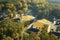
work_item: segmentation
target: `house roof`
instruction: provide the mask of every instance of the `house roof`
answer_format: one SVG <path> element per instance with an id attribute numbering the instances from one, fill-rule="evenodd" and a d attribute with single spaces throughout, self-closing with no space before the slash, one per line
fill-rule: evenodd
<path id="1" fill-rule="evenodd" d="M 49 24 L 53 23 L 46 19 L 40 19 L 42 20 L 38 20 L 38 22 L 41 22 L 45 24 Z"/>
<path id="2" fill-rule="evenodd" d="M 34 16 L 28 15 L 26 16 L 22 16 L 22 20 L 25 21 L 29 21 L 35 18 Z"/>
<path id="3" fill-rule="evenodd" d="M 38 28 L 44 27 L 45 24 L 41 22 L 35 22 L 34 25 L 34 27 L 40 27 Z"/>
<path id="4" fill-rule="evenodd" d="M 35 17 L 31 15 L 26 15 L 25 17 L 22 13 L 22 21 L 29 21 L 35 18 Z M 13 14 L 10 15 L 14 18 L 13 19 L 20 18 L 20 15 L 18 14 L 15 15 L 15 17 L 13 17 Z"/>
<path id="5" fill-rule="evenodd" d="M 35 28 L 31 28 L 26 31 L 33 32 L 38 32 L 40 30 Z"/>
<path id="6" fill-rule="evenodd" d="M 34 23 L 34 27 L 39 27 L 40 28 L 44 27 L 45 24 L 49 25 L 50 23 L 51 25 L 51 22 L 45 19 L 40 19 L 42 20 L 39 20 Z"/>
<path id="7" fill-rule="evenodd" d="M 60 37 L 60 32 L 56 31 L 52 31 L 49 33 L 51 33 L 59 37 Z"/>

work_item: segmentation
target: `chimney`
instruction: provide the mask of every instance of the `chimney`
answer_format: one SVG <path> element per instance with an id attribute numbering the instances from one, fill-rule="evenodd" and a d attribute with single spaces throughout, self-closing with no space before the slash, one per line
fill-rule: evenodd
<path id="1" fill-rule="evenodd" d="M 56 18 L 54 16 L 53 21 L 54 26 L 56 23 Z"/>

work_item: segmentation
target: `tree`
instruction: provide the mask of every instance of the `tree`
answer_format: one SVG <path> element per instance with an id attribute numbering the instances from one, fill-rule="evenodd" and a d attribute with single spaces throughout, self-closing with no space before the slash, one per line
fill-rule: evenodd
<path id="1" fill-rule="evenodd" d="M 54 7 L 51 12 L 51 15 L 55 16 L 58 20 L 60 16 L 59 12 L 60 14 L 60 10 L 59 6 L 54 6 Z"/>
<path id="2" fill-rule="evenodd" d="M 38 36 L 36 33 L 32 32 L 29 36 L 29 40 L 40 40 L 39 34 Z"/>
<path id="3" fill-rule="evenodd" d="M 23 12 L 26 13 L 28 10 L 28 8 L 23 8 Z"/>
<path id="4" fill-rule="evenodd" d="M 28 33 L 24 33 L 23 36 L 23 40 L 29 40 L 29 34 Z"/>
<path id="5" fill-rule="evenodd" d="M 35 15 L 37 14 L 37 19 L 46 18 L 44 17 L 49 16 L 49 13 L 48 4 L 49 6 L 48 2 L 47 2 L 44 0 L 39 0 L 39 3 L 33 3 L 35 2 L 30 3 L 32 11 L 36 14 Z M 33 0 L 35 1 L 37 0 Z"/>
<path id="6" fill-rule="evenodd" d="M 6 3 L 6 8 L 11 9 L 15 6 L 14 5 L 13 3 Z"/>
<path id="7" fill-rule="evenodd" d="M 28 6 L 25 2 L 23 5 L 23 8 L 28 8 Z"/>
<path id="8" fill-rule="evenodd" d="M 24 27 L 24 23 L 22 22 L 15 22 L 11 19 L 9 17 L 4 20 L 5 21 L 0 22 L 1 26 L 0 24 L 0 34 L 2 37 L 0 37 L 1 38 L 3 39 L 3 34 L 4 35 L 6 35 L 6 38 L 4 39 L 9 40 L 7 39 L 11 40 L 11 38 L 15 39 L 16 40 L 20 39 L 20 36 L 22 31 Z"/>
<path id="9" fill-rule="evenodd" d="M 18 13 L 18 15 L 19 13 L 21 18 L 23 13 L 24 15 L 24 13 L 21 9 L 20 11 L 19 9 Z"/>
<path id="10" fill-rule="evenodd" d="M 40 36 L 41 40 L 58 40 L 57 36 L 56 36 L 52 34 L 48 34 L 45 28 L 41 33 Z"/>
<path id="11" fill-rule="evenodd" d="M 8 8 L 6 12 L 9 17 L 12 13 L 13 12 L 9 9 Z"/>
<path id="12" fill-rule="evenodd" d="M 1 40 L 15 40 L 13 38 L 9 37 L 5 37 Z"/>
<path id="13" fill-rule="evenodd" d="M 0 4 L 0 12 L 4 11 L 2 10 L 5 5 L 4 4 Z"/>
<path id="14" fill-rule="evenodd" d="M 50 35 L 50 40 L 58 40 L 57 36 L 56 36 L 53 34 Z"/>
<path id="15" fill-rule="evenodd" d="M 14 11 L 12 12 L 13 16 L 14 17 L 15 17 L 17 13 L 18 12 Z"/>
<path id="16" fill-rule="evenodd" d="M 21 9 L 23 5 L 22 4 L 21 2 L 18 2 L 18 8 Z"/>

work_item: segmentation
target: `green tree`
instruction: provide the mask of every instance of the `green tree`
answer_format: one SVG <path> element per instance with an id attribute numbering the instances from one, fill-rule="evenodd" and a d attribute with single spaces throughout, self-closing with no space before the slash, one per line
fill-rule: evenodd
<path id="1" fill-rule="evenodd" d="M 45 30 L 41 32 L 40 36 L 41 40 L 58 40 L 57 36 L 56 36 L 52 34 L 51 35 L 47 33 L 46 29 L 43 29 Z"/>
<path id="2" fill-rule="evenodd" d="M 22 6 L 23 6 L 21 2 L 18 2 L 18 8 L 22 8 Z"/>
<path id="3" fill-rule="evenodd" d="M 14 5 L 13 3 L 6 3 L 6 8 L 11 9 L 15 6 Z"/>
<path id="4" fill-rule="evenodd" d="M 24 33 L 23 36 L 23 40 L 29 40 L 29 34 L 28 33 Z"/>
<path id="5" fill-rule="evenodd" d="M 4 11 L 2 9 L 5 5 L 4 4 L 0 4 L 0 12 Z"/>
<path id="6" fill-rule="evenodd" d="M 53 34 L 50 35 L 50 40 L 58 40 L 57 36 L 56 36 Z"/>
<path id="7" fill-rule="evenodd" d="M 26 13 L 28 10 L 28 8 L 23 8 L 23 12 Z"/>
<path id="8" fill-rule="evenodd" d="M 32 32 L 29 36 L 29 40 L 40 40 L 39 34 L 38 36 L 36 33 Z"/>
<path id="9" fill-rule="evenodd" d="M 13 38 L 9 37 L 5 37 L 1 40 L 15 40 Z"/>
<path id="10" fill-rule="evenodd" d="M 9 17 L 12 13 L 13 12 L 9 9 L 8 8 L 6 12 Z"/>
<path id="11" fill-rule="evenodd" d="M 0 27 L 0 34 L 1 36 L 6 35 L 7 39 L 6 40 L 10 39 L 9 40 L 12 38 L 16 40 L 20 39 L 20 36 L 22 31 L 24 27 L 24 23 L 22 22 L 15 22 L 10 18 L 9 17 L 7 18 L 3 21 L 0 23 L 1 24 Z M 3 39 L 3 37 L 0 37 L 1 38 Z M 8 37 L 7 38 L 7 36 L 8 36 Z"/>
<path id="12" fill-rule="evenodd" d="M 21 9 L 20 11 L 19 9 L 18 13 L 18 15 L 19 13 L 21 18 L 23 13 L 24 15 L 24 13 Z"/>

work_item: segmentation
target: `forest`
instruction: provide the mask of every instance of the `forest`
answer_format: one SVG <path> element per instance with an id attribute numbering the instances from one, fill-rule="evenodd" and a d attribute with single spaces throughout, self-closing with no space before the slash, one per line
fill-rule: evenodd
<path id="1" fill-rule="evenodd" d="M 31 0 L 33 1 L 29 0 L 0 0 L 0 40 L 60 40 L 60 38 L 53 34 L 47 33 L 46 29 L 45 27 L 41 33 L 40 31 L 37 33 L 33 32 L 29 33 L 23 30 L 25 29 L 24 25 L 24 22 L 20 21 L 19 22 L 15 22 L 11 17 L 11 14 L 13 14 L 14 18 L 16 14 L 19 14 L 22 19 L 22 14 L 26 14 L 29 10 L 32 10 L 30 14 L 28 15 L 31 15 L 35 17 L 36 17 L 37 20 L 45 18 L 46 19 L 47 19 L 51 21 L 53 21 L 53 18 L 55 18 L 57 19 L 55 20 L 60 19 L 60 5 L 56 4 L 58 5 L 53 4 L 49 4 L 51 3 L 46 1 L 47 0 Z M 60 29 L 59 28 L 59 30 L 60 30 Z"/>

